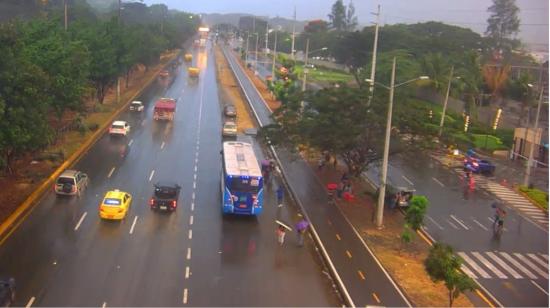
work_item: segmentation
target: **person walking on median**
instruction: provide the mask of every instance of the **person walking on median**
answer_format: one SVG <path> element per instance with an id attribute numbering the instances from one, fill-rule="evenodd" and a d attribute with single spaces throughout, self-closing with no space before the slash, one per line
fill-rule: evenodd
<path id="1" fill-rule="evenodd" d="M 298 240 L 298 244 L 301 248 L 304 244 L 304 235 L 309 225 L 309 222 L 304 218 L 302 218 L 295 226 L 296 228 Z"/>
<path id="2" fill-rule="evenodd" d="M 283 205 L 283 201 L 284 191 L 281 185 L 280 185 L 276 191 L 276 194 L 278 207 L 282 207 Z"/>

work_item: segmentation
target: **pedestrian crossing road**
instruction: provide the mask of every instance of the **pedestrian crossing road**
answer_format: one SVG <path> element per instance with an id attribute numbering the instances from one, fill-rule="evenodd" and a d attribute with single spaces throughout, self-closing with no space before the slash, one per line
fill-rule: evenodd
<path id="1" fill-rule="evenodd" d="M 490 251 L 482 252 L 473 251 L 471 252 L 458 252 L 458 255 L 463 259 L 462 270 L 469 276 L 474 279 L 543 279 L 548 280 L 548 255 L 540 253 L 519 253 L 497 252 Z"/>

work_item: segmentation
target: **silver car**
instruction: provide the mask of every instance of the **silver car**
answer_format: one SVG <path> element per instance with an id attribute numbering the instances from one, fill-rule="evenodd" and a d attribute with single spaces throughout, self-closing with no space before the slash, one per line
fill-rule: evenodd
<path id="1" fill-rule="evenodd" d="M 88 184 L 89 180 L 87 174 L 74 170 L 65 170 L 57 179 L 55 183 L 54 188 L 55 192 L 59 195 L 75 195 L 80 196 L 81 192 L 84 191 Z"/>
<path id="2" fill-rule="evenodd" d="M 235 122 L 231 121 L 228 121 L 224 123 L 222 131 L 222 135 L 225 136 L 236 136 L 237 134 L 237 126 Z"/>

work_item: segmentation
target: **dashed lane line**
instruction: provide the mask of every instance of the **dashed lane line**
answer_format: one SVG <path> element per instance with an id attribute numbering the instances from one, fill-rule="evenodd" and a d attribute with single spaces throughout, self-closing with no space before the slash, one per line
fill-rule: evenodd
<path id="1" fill-rule="evenodd" d="M 162 150 L 164 148 L 165 144 L 164 140 L 161 144 L 160 149 Z"/>
<path id="2" fill-rule="evenodd" d="M 346 250 L 346 253 L 349 259 L 350 258 L 351 259 L 352 258 L 352 254 L 348 251 L 350 250 Z"/>
<path id="3" fill-rule="evenodd" d="M 188 233 L 188 238 L 191 239 L 192 239 L 192 230 L 190 229 Z"/>
<path id="4" fill-rule="evenodd" d="M 340 242 L 341 238 L 339 235 L 340 234 L 336 234 L 336 237 Z"/>
<path id="5" fill-rule="evenodd" d="M 189 224 L 192 225 L 193 225 L 193 219 L 194 221 L 193 215 L 190 215 L 190 220 Z"/>
<path id="6" fill-rule="evenodd" d="M 485 226 L 475 219 L 472 219 L 477 225 L 486 231 L 488 231 L 488 227 L 487 229 Z"/>
<path id="7" fill-rule="evenodd" d="M 112 168 L 109 173 L 108 172 L 107 178 L 110 178 L 115 170 L 115 167 L 112 167 Z"/>
<path id="8" fill-rule="evenodd" d="M 194 211 L 194 202 L 192 202 L 191 205 L 191 211 Z"/>
<path id="9" fill-rule="evenodd" d="M 134 229 L 138 219 L 138 218 L 137 214 L 134 219 L 130 229 L 129 234 L 133 234 Z"/>
<path id="10" fill-rule="evenodd" d="M 441 187 L 445 187 L 445 185 L 437 179 L 434 177 L 432 177 L 433 180 L 438 183 Z"/>
<path id="11" fill-rule="evenodd" d="M 373 291 L 372 296 L 377 303 L 380 304 L 381 302 L 379 298 L 376 293 L 375 294 Z"/>
<path id="12" fill-rule="evenodd" d="M 188 300 L 188 290 L 189 289 L 185 288 L 183 294 L 183 304 L 187 304 Z"/>
<path id="13" fill-rule="evenodd" d="M 102 308 L 104 308 L 108 305 L 107 304 L 105 301 L 102 305 Z"/>
<path id="14" fill-rule="evenodd" d="M 446 222 L 454 228 L 458 230 L 459 228 L 457 226 L 447 219 L 446 218 Z"/>
<path id="15" fill-rule="evenodd" d="M 28 308 L 31 307 L 35 300 L 35 297 L 31 297 L 26 306 L 24 307 Z"/>
<path id="16" fill-rule="evenodd" d="M 191 259 L 191 249 L 190 246 L 187 250 L 187 255 L 186 259 L 189 260 Z"/>
<path id="17" fill-rule="evenodd" d="M 427 218 L 440 229 L 442 230 L 445 228 L 439 224 L 432 218 L 428 215 L 426 215 Z"/>
<path id="18" fill-rule="evenodd" d="M 360 276 L 361 280 L 366 280 L 365 276 L 361 270 L 359 270 L 357 271 L 359 276 Z"/>
<path id="19" fill-rule="evenodd" d="M 455 215 L 450 215 L 451 218 L 464 228 L 464 229 L 469 230 L 469 228 L 461 221 L 454 216 Z"/>
<path id="20" fill-rule="evenodd" d="M 548 292 L 534 281 L 532 280 L 530 280 L 533 285 L 534 285 L 540 290 L 548 296 L 549 294 Z"/>
<path id="21" fill-rule="evenodd" d="M 189 266 L 186 266 L 185 275 L 185 279 L 188 279 L 189 278 L 190 270 Z"/>
<path id="22" fill-rule="evenodd" d="M 74 229 L 74 231 L 77 231 L 85 218 L 87 216 L 87 212 L 84 212 L 77 224 Z"/>
<path id="23" fill-rule="evenodd" d="M 408 179 L 408 178 L 403 175 L 402 174 L 402 178 L 410 184 L 410 185 L 414 186 L 413 182 Z"/>
<path id="24" fill-rule="evenodd" d="M 133 144 L 134 140 L 132 139 L 131 139 L 128 144 L 128 146 L 131 146 Z"/>
<path id="25" fill-rule="evenodd" d="M 155 172 L 155 170 L 152 170 L 149 177 L 149 181 L 151 181 L 153 176 Z"/>

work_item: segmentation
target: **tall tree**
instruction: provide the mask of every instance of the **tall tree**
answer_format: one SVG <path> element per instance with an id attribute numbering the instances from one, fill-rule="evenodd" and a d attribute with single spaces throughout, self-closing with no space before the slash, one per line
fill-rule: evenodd
<path id="1" fill-rule="evenodd" d="M 512 47 L 511 40 L 515 34 L 519 33 L 520 20 L 518 16 L 519 10 L 515 3 L 515 0 L 493 0 L 493 4 L 488 8 L 488 12 L 491 14 L 487 20 L 488 24 L 485 34 L 492 39 L 495 45 L 495 50 L 498 52 L 509 52 Z"/>
<path id="2" fill-rule="evenodd" d="M 354 1 L 350 1 L 347 7 L 345 23 L 346 29 L 346 31 L 354 31 L 358 24 L 357 18 L 355 15 L 355 8 L 353 2 Z"/>
<path id="3" fill-rule="evenodd" d="M 338 0 L 333 4 L 331 12 L 328 16 L 332 27 L 338 31 L 344 31 L 347 29 L 346 24 L 346 8 L 344 4 L 343 5 L 343 0 Z"/>

